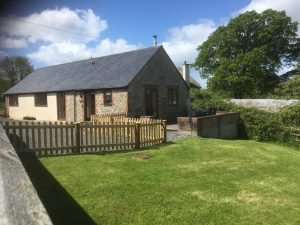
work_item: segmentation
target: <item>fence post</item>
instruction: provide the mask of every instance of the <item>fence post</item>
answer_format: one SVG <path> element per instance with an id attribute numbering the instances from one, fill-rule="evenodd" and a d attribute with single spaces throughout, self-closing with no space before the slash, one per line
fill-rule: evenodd
<path id="1" fill-rule="evenodd" d="M 140 122 L 136 122 L 135 125 L 135 149 L 139 149 L 140 147 Z"/>
<path id="2" fill-rule="evenodd" d="M 167 133 L 166 124 L 166 120 L 162 120 L 163 132 L 164 136 L 163 139 L 163 143 L 166 143 L 167 139 Z"/>
<path id="3" fill-rule="evenodd" d="M 75 124 L 75 132 L 76 148 L 76 152 L 79 153 L 80 153 L 80 135 L 81 137 L 80 132 L 80 122 L 76 123 Z"/>

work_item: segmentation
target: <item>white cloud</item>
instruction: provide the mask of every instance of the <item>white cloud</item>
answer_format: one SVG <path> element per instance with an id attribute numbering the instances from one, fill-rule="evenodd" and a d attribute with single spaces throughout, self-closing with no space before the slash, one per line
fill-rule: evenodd
<path id="1" fill-rule="evenodd" d="M 69 42 L 71 41 L 50 44 L 48 45 L 44 45 L 40 46 L 38 50 L 27 55 L 30 59 L 39 62 L 41 62 L 47 65 L 51 65 L 74 61 L 83 59 L 87 59 L 91 57 L 97 57 L 117 53 L 133 50 L 140 48 L 142 46 L 136 45 L 132 45 L 128 44 L 128 42 L 123 39 L 118 39 L 115 41 L 108 39 L 104 39 L 97 44 L 94 48 L 88 46 L 84 44 Z"/>
<path id="2" fill-rule="evenodd" d="M 245 13 L 243 12 L 254 10 L 258 12 L 261 12 L 267 9 L 271 9 L 280 11 L 285 10 L 288 16 L 290 16 L 294 22 L 295 21 L 300 22 L 300 15 L 299 11 L 300 7 L 300 1 L 298 0 L 252 0 L 248 5 L 237 12 L 232 14 L 234 15 L 237 13 Z M 298 26 L 298 34 L 300 34 L 300 23 Z"/>
<path id="3" fill-rule="evenodd" d="M 143 47 L 141 44 L 130 44 L 125 40 L 121 38 L 116 40 L 112 40 L 107 38 L 98 42 L 95 47 L 88 47 L 88 45 L 84 43 L 78 43 L 71 41 L 64 41 L 41 45 L 37 51 L 28 54 L 28 57 L 33 60 L 45 63 L 46 65 L 50 65 L 73 61 L 76 60 L 85 59 L 91 57 L 96 57 L 133 50 Z M 180 27 L 174 27 L 168 30 L 166 41 L 162 43 L 162 44 L 170 56 L 173 61 L 177 66 L 181 66 L 185 60 L 192 64 L 197 56 L 197 47 L 206 40 L 210 33 L 216 29 L 216 25 L 210 20 L 205 20 L 197 24 L 193 24 Z"/>
<path id="4" fill-rule="evenodd" d="M 0 19 L 0 48 L 20 48 L 31 47 L 30 43 L 35 43 L 39 46 L 37 50 L 27 55 L 32 61 L 42 63 L 46 65 L 50 65 L 73 61 L 88 58 L 92 56 L 95 57 L 137 49 L 141 47 L 140 45 L 134 45 L 130 44 L 125 40 L 121 38 L 116 40 L 104 39 L 100 40 L 100 35 L 108 26 L 106 20 L 101 19 L 91 9 L 85 10 L 78 9 L 74 10 L 65 7 L 60 9 L 48 9 L 41 12 L 32 14 L 26 17 Z M 76 34 L 65 32 L 61 30 L 69 31 Z M 53 27 L 57 29 L 50 29 L 46 27 Z M 38 24 L 43 26 L 33 25 Z"/>
<path id="5" fill-rule="evenodd" d="M 125 40 L 121 38 L 116 40 L 117 41 L 113 41 L 107 38 L 107 39 L 102 40 L 96 47 L 93 53 L 94 56 L 100 56 L 112 54 L 129 51 L 138 49 L 143 47 L 143 46 L 139 44 L 135 45 L 134 44 L 130 44 Z"/>
<path id="6" fill-rule="evenodd" d="M 28 46 L 26 39 L 21 38 L 17 39 L 19 38 L 2 37 L 0 35 L 0 48 L 24 48 Z"/>
<path id="7" fill-rule="evenodd" d="M 168 30 L 168 35 L 165 42 L 162 43 L 168 53 L 176 66 L 181 66 L 185 60 L 190 63 L 194 62 L 197 56 L 198 52 L 196 48 L 204 42 L 208 37 L 217 27 L 213 21 L 209 20 L 204 20 L 197 24 L 192 24 L 180 27 L 174 27 Z"/>
<path id="8" fill-rule="evenodd" d="M 64 7 L 65 8 L 51 10 L 47 9 L 39 13 L 35 13 L 27 17 L 13 18 L 2 18 L 0 21 L 0 34 L 3 35 L 12 37 L 25 38 L 31 43 L 36 43 L 37 41 L 41 41 L 55 43 L 66 41 L 70 41 L 76 43 L 86 43 L 97 38 L 108 26 L 106 21 L 101 19 L 91 9 L 85 10 L 74 10 Z M 53 27 L 59 29 L 58 30 L 46 28 L 42 26 Z M 66 32 L 62 32 L 61 30 L 70 31 L 77 34 L 73 34 Z M 33 25 L 38 24 L 42 25 L 44 26 Z M 80 34 L 82 35 L 75 35 Z M 87 36 L 80 36 L 85 35 Z"/>
<path id="9" fill-rule="evenodd" d="M 38 50 L 27 55 L 30 59 L 35 61 L 44 63 L 48 65 L 58 64 L 72 61 L 85 58 L 88 58 L 88 50 L 86 46 L 86 45 L 78 43 L 73 43 L 69 41 L 68 42 L 54 43 L 47 45 L 43 45 L 38 48 Z"/>
<path id="10" fill-rule="evenodd" d="M 192 24 L 179 27 L 174 27 L 168 30 L 168 35 L 165 42 L 162 43 L 167 52 L 174 63 L 177 67 L 181 67 L 186 60 L 189 63 L 194 63 L 195 59 L 198 54 L 197 47 L 207 40 L 207 39 L 212 32 L 216 30 L 217 26 L 212 20 L 203 20 L 196 24 Z M 203 88 L 206 88 L 206 80 L 200 79 L 199 73 L 193 69 L 191 71 L 191 75 L 200 83 Z"/>

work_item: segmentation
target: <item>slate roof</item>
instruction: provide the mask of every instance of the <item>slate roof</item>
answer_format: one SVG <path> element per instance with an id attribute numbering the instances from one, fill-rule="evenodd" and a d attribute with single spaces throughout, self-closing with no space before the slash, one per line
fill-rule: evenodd
<path id="1" fill-rule="evenodd" d="M 94 64 L 90 63 L 90 59 L 41 68 L 36 70 L 3 94 L 15 94 L 28 93 L 49 92 L 79 90 L 105 89 L 108 88 L 117 88 L 126 87 L 130 82 L 158 50 L 162 46 L 156 46 L 142 49 L 118 54 L 94 58 L 93 59 Z"/>

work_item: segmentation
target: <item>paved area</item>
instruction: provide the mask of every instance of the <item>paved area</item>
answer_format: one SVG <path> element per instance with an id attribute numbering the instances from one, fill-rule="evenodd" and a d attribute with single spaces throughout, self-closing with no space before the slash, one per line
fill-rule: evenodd
<path id="1" fill-rule="evenodd" d="M 176 124 L 169 124 L 166 126 L 167 130 L 172 131 L 178 131 L 178 125 Z"/>
<path id="2" fill-rule="evenodd" d="M 174 141 L 178 139 L 184 138 L 191 137 L 190 133 L 180 133 L 176 131 L 167 130 L 167 139 L 168 143 L 170 141 Z"/>
<path id="3" fill-rule="evenodd" d="M 167 128 L 167 139 L 168 143 L 170 141 L 174 141 L 178 139 L 184 138 L 191 137 L 191 133 L 189 132 L 178 132 L 178 127 L 177 123 L 175 124 L 168 124 L 166 128 Z"/>

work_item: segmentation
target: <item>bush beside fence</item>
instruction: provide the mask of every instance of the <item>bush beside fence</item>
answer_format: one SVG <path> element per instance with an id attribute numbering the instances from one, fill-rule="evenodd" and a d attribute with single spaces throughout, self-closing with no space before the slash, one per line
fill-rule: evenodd
<path id="1" fill-rule="evenodd" d="M 240 113 L 240 120 L 239 133 L 240 137 L 245 138 L 261 141 L 270 141 L 274 142 L 287 143 L 295 145 L 295 140 L 293 136 L 293 131 L 296 129 L 300 129 L 300 103 L 290 106 L 284 108 L 278 112 L 269 112 L 252 107 L 248 108 L 241 106 L 236 105 L 232 103 L 223 104 L 221 110 L 228 111 L 236 112 Z"/>

